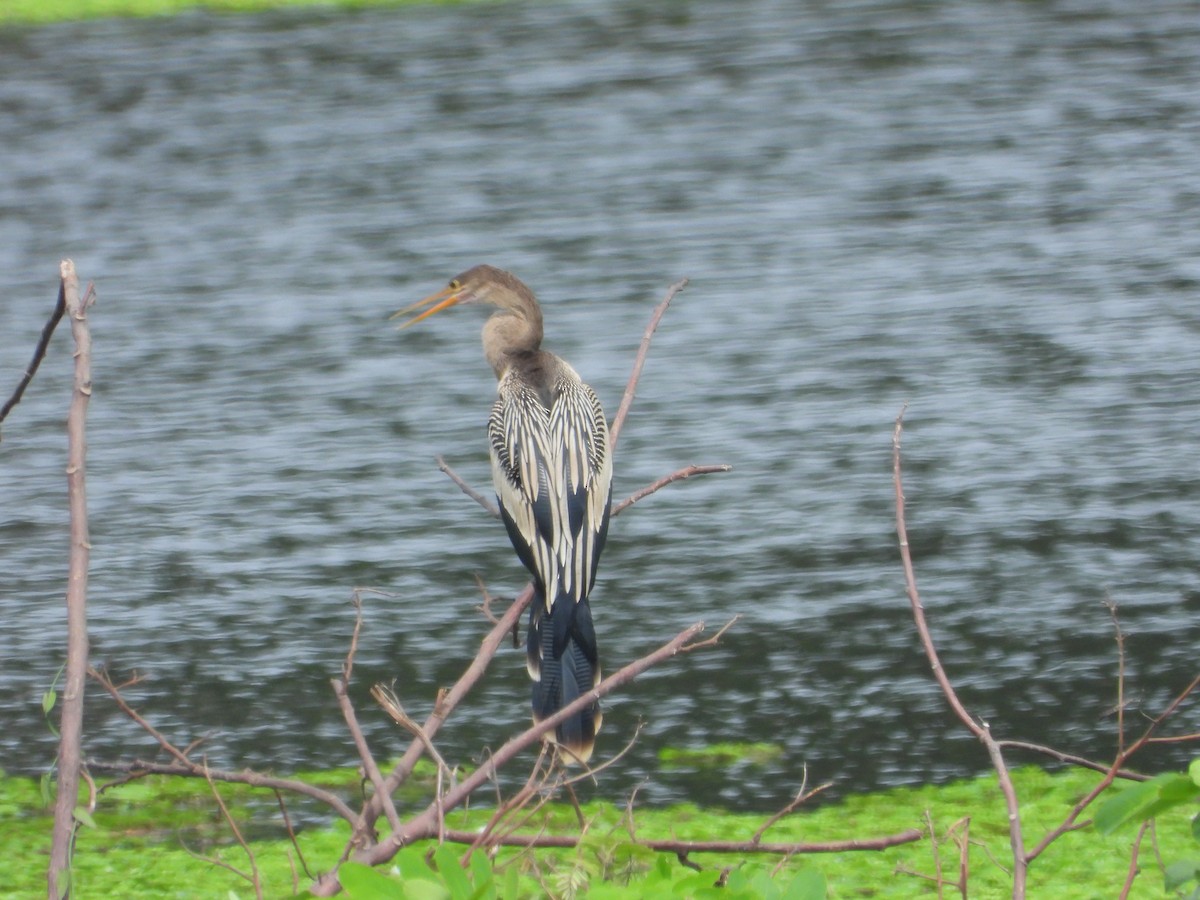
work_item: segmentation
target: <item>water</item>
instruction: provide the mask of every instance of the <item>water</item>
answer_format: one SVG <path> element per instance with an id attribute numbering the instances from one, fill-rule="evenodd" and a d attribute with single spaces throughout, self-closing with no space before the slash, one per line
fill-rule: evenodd
<path id="1" fill-rule="evenodd" d="M 1121 606 L 1132 722 L 1155 713 L 1193 676 L 1200 629 L 1200 475 L 1196 471 L 1200 177 L 1200 23 L 1191 4 L 647 2 L 606 0 L 90 23 L 0 33 L 0 386 L 16 384 L 51 305 L 62 255 L 96 283 L 94 395 L 90 410 L 91 622 L 95 662 L 146 678 L 129 697 L 178 743 L 206 733 L 213 764 L 291 769 L 355 763 L 329 687 L 348 645 L 354 586 L 379 586 L 395 597 L 368 596 L 354 695 L 376 750 L 387 757 L 406 743 L 365 696 L 372 681 L 393 681 L 411 713 L 422 716 L 472 655 L 483 632 L 472 575 L 505 597 L 524 584 L 502 530 L 435 469 L 439 452 L 474 485 L 489 485 L 482 426 L 494 386 L 478 347 L 479 314 L 463 309 L 398 336 L 385 318 L 479 260 L 509 267 L 537 289 L 546 307 L 549 346 L 575 363 L 613 415 L 650 309 L 671 281 L 691 277 L 659 331 L 617 459 L 618 497 L 687 463 L 731 463 L 734 472 L 669 487 L 615 521 L 594 604 L 606 669 L 634 660 L 693 622 L 743 617 L 718 649 L 673 660 L 608 702 L 601 752 L 613 752 L 644 722 L 640 743 L 594 790 L 618 801 L 645 778 L 639 797 L 766 809 L 792 797 L 803 774 L 850 791 L 983 772 L 987 758 L 944 709 L 911 626 L 893 527 L 890 443 L 893 418 L 909 402 L 904 443 L 910 536 L 933 632 L 965 703 L 998 733 L 1102 758 L 1115 745 L 1116 649 L 1105 598 Z M 39 701 L 62 662 L 66 549 L 63 424 L 71 381 L 66 329 L 0 443 L 0 767 L 39 772 L 55 754 Z M 507 648 L 437 742 L 448 759 L 469 761 L 525 724 L 527 685 L 520 653 Z M 662 769 L 659 747 L 762 740 L 785 748 L 771 766 L 702 773 Z M 96 757 L 150 756 L 155 748 L 97 692 L 88 699 L 88 752 Z M 1163 748 L 1143 760 L 1148 769 L 1182 764 L 1188 754 Z"/>

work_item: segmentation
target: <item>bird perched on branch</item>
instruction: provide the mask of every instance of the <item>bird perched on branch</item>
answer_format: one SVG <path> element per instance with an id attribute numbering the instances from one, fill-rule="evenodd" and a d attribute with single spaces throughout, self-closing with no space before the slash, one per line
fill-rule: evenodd
<path id="1" fill-rule="evenodd" d="M 541 348 L 544 318 L 532 291 L 510 273 L 488 265 L 478 265 L 453 278 L 445 288 L 395 315 L 420 312 L 401 326 L 406 327 L 458 304 L 485 303 L 497 308 L 482 328 L 484 355 L 498 377 L 498 390 L 487 428 L 495 490 L 504 522 L 518 557 L 532 575 L 535 593 L 530 609 L 526 663 L 532 680 L 533 720 L 542 720 L 592 689 L 601 680 L 600 665 L 589 600 L 610 520 L 612 463 L 608 427 L 598 397 L 565 360 Z M 555 741 L 581 762 L 589 759 L 602 718 L 597 702 L 557 726 Z"/>

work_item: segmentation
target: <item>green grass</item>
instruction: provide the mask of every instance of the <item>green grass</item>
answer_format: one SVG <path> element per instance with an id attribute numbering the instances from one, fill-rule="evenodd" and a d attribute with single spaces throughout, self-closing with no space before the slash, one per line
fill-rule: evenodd
<path id="1" fill-rule="evenodd" d="M 246 854 L 233 840 L 204 783 L 191 780 L 146 779 L 105 792 L 93 815 L 97 827 L 80 829 L 73 864 L 78 896 L 86 898 L 222 898 L 254 896 L 246 882 L 190 851 L 248 870 Z M 707 870 L 699 876 L 670 857 L 630 844 L 622 803 L 587 805 L 588 839 L 580 849 L 537 852 L 536 859 L 502 850 L 494 877 L 502 898 L 533 897 L 589 882 L 594 897 L 633 897 L 666 891 L 677 896 L 699 896 L 721 868 L 731 865 L 742 880 L 768 878 L 778 859 L 762 856 L 692 858 Z M 992 776 L 937 787 L 902 789 L 861 796 L 791 816 L 777 823 L 763 839 L 780 842 L 866 838 L 922 826 L 927 811 L 939 836 L 969 816 L 971 897 L 1006 897 L 1011 881 L 1001 866 L 1010 859 L 1004 805 Z M 830 899 L 935 897 L 931 883 L 902 871 L 935 872 L 929 840 L 882 851 L 817 855 L 790 861 L 774 881 L 824 876 Z M 1135 826 L 1131 825 L 1106 838 L 1090 827 L 1064 836 L 1030 867 L 1030 896 L 1069 900 L 1116 896 L 1125 877 Z M 51 819 L 34 781 L 0 777 L 0 869 L 8 870 L 2 882 L 16 897 L 43 895 Z M 223 785 L 220 793 L 249 838 L 267 897 L 284 897 L 292 892 L 295 851 L 285 837 L 272 794 Z M 1027 845 L 1031 845 L 1057 824 L 1100 776 L 1079 772 L 1052 775 L 1033 767 L 1015 772 Z M 637 836 L 703 839 L 749 837 L 766 818 L 685 805 L 636 813 Z M 313 871 L 323 871 L 339 856 L 348 832 L 341 823 L 300 831 L 299 845 Z M 1184 810 L 1158 821 L 1158 850 L 1167 861 L 1195 853 L 1188 820 L 1193 810 Z M 1132 898 L 1165 898 L 1162 878 L 1147 841 Z M 424 863 L 429 844 L 407 849 L 393 864 L 409 876 L 436 878 Z M 352 799 L 358 789 L 353 772 L 309 776 Z M 574 810 L 554 806 L 547 814 L 549 832 L 573 833 L 577 828 Z M 476 828 L 488 813 L 484 809 L 449 816 L 450 828 Z M 939 849 L 946 875 L 954 874 L 959 851 L 950 842 Z"/>
<path id="2" fill-rule="evenodd" d="M 242 13 L 287 7 L 320 6 L 350 8 L 436 2 L 444 3 L 463 2 L 467 0 L 0 0 L 0 26 L 22 24 L 46 24 L 54 22 L 106 18 L 134 18 L 167 16 L 194 9 L 201 9 L 218 13 Z"/>

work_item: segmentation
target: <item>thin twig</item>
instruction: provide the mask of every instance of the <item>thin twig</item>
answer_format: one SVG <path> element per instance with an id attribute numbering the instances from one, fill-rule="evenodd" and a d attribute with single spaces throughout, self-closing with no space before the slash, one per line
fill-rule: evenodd
<path id="1" fill-rule="evenodd" d="M 1004 739 L 997 740 L 997 744 L 1003 749 L 1023 750 L 1048 756 L 1058 761 L 1099 772 L 1108 772 L 1112 764 L 1099 762 L 1061 751 L 1051 747 L 1019 740 Z M 1114 774 L 1118 778 L 1134 781 L 1145 781 L 1152 777 L 1127 769 L 1120 769 Z M 1151 743 L 1159 739 L 1150 739 Z"/>
<path id="2" fill-rule="evenodd" d="M 1060 825 L 1046 834 L 1043 838 L 1027 855 L 1027 860 L 1031 862 L 1062 834 L 1084 827 L 1089 823 L 1078 821 L 1080 815 L 1100 794 L 1110 786 L 1126 762 L 1151 740 L 1154 732 L 1200 685 L 1200 675 L 1197 675 L 1146 728 L 1141 736 L 1116 757 L 1103 778 L 1082 798 L 1076 803 Z"/>
<path id="3" fill-rule="evenodd" d="M 977 723 L 963 706 L 943 668 L 926 621 L 923 606 L 918 592 L 905 523 L 905 502 L 901 473 L 901 437 L 904 411 L 903 407 L 895 421 L 893 436 L 893 474 L 896 502 L 896 525 L 908 597 L 920 639 L 934 675 L 951 709 L 968 730 L 983 742 L 996 773 L 1008 812 L 1010 841 L 1014 864 L 1012 897 L 1017 900 L 1025 897 L 1027 860 L 1021 831 L 1020 807 L 1013 783 L 1002 753 L 986 722 Z"/>
<path id="4" fill-rule="evenodd" d="M 62 318 L 66 309 L 65 282 L 60 279 L 60 286 L 55 306 L 49 319 L 43 329 L 30 363 L 16 389 L 0 410 L 0 423 L 2 423 L 12 409 L 20 402 L 26 389 L 35 375 L 46 353 L 50 339 L 58 323 Z"/>
<path id="5" fill-rule="evenodd" d="M 727 464 L 716 465 L 690 465 L 659 479 L 635 492 L 629 497 L 613 506 L 611 512 L 611 517 L 615 517 L 627 508 L 669 484 L 695 476 L 732 471 L 732 466 Z"/>
<path id="6" fill-rule="evenodd" d="M 426 751 L 435 762 L 437 766 L 449 773 L 452 769 L 445 761 L 421 726 L 407 714 L 395 693 L 391 688 L 381 684 L 374 684 L 370 690 L 371 695 L 390 717 L 422 742 Z"/>
<path id="7" fill-rule="evenodd" d="M 701 853 L 761 853 L 769 855 L 787 855 L 873 851 L 878 851 L 920 840 L 924 835 L 922 830 L 913 828 L 898 833 L 873 838 L 818 842 L 779 843 L 744 840 L 689 841 L 676 838 L 630 840 L 632 844 L 659 852 L 680 854 Z M 580 842 L 580 835 L 511 834 L 492 840 L 495 844 L 503 846 L 549 848 L 575 848 Z M 450 829 L 443 835 L 446 841 L 469 844 L 478 836 L 475 832 Z"/>
<path id="8" fill-rule="evenodd" d="M 300 862 L 305 874 L 311 881 L 314 877 L 307 864 L 306 860 L 300 847 L 281 791 L 275 788 L 273 792 L 276 798 L 288 836 Z M 293 865 L 293 880 L 296 880 Z"/>
<path id="9" fill-rule="evenodd" d="M 534 724 L 499 748 L 478 768 L 446 793 L 442 806 L 447 810 L 455 808 L 520 752 L 550 732 L 566 719 L 598 701 L 614 690 L 633 680 L 644 671 L 684 650 L 703 629 L 703 622 L 698 622 L 683 631 L 655 651 L 625 666 L 555 713 Z M 352 857 L 371 866 L 389 860 L 402 847 L 416 840 L 432 836 L 438 829 L 439 803 L 432 803 L 421 813 L 409 820 L 401 830 L 394 832 L 378 844 L 360 849 Z M 338 890 L 335 871 L 322 877 L 313 888 L 313 893 L 319 896 Z M 497 625 L 489 636 L 495 635 L 501 628 Z"/>
<path id="10" fill-rule="evenodd" d="M 826 782 L 809 791 L 806 786 L 807 778 L 807 766 L 805 766 L 803 774 L 801 787 L 792 801 L 768 818 L 759 828 L 750 839 L 754 842 L 759 842 L 765 832 L 780 820 L 793 812 L 797 808 L 812 798 L 833 786 L 833 782 Z"/>
<path id="11" fill-rule="evenodd" d="M 217 781 L 240 784 L 260 788 L 285 791 L 307 796 L 330 807 L 342 818 L 353 825 L 357 819 L 357 815 L 340 797 L 319 787 L 300 781 L 266 775 L 248 770 L 235 772 L 226 770 L 207 769 L 207 777 Z M 190 761 L 180 763 L 158 763 L 140 759 L 118 762 L 93 759 L 88 759 L 86 763 L 89 768 L 96 771 L 123 773 L 136 777 L 144 777 L 148 775 L 200 778 L 206 777 L 206 768 Z"/>
<path id="12" fill-rule="evenodd" d="M 496 506 L 486 497 L 475 490 L 453 470 L 440 454 L 435 459 L 439 470 L 445 474 L 468 496 L 474 500 L 480 505 L 495 519 L 500 519 L 500 513 Z"/>
<path id="13" fill-rule="evenodd" d="M 513 602 L 485 637 L 475 657 L 453 686 L 441 696 L 433 711 L 422 725 L 422 731 L 430 740 L 434 737 L 447 717 L 485 672 L 501 641 L 517 623 L 521 615 L 533 597 L 533 588 L 530 584 Z M 397 763 L 385 781 L 385 786 L 392 792 L 409 776 L 426 748 L 420 738 L 414 738 L 407 751 Z M 381 809 L 375 802 L 373 797 L 370 811 L 378 815 Z"/>
<path id="14" fill-rule="evenodd" d="M 1117 699 L 1116 715 L 1117 719 L 1117 755 L 1119 756 L 1124 752 L 1125 732 L 1124 722 L 1125 700 L 1124 696 L 1125 684 L 1125 641 L 1119 618 L 1116 604 L 1110 599 L 1105 599 L 1104 604 L 1109 611 L 1113 625 L 1118 658 Z"/>
<path id="15" fill-rule="evenodd" d="M 153 738 L 168 754 L 172 756 L 181 764 L 189 767 L 194 765 L 187 755 L 177 747 L 127 703 L 106 672 L 98 670 L 93 667 L 89 666 L 87 670 L 88 675 L 109 693 L 120 710 L 123 712 Z"/>
<path id="16" fill-rule="evenodd" d="M 1151 737 L 1146 740 L 1146 744 L 1169 744 L 1194 742 L 1200 740 L 1200 732 L 1196 732 L 1188 734 L 1172 736 L 1158 737 Z"/>
<path id="17" fill-rule="evenodd" d="M 353 594 L 353 604 L 356 612 L 355 621 L 349 648 L 343 663 L 343 670 L 341 679 L 331 679 L 333 690 L 363 766 L 364 771 L 374 787 L 376 796 L 380 796 L 384 812 L 393 830 L 401 828 L 401 822 L 390 795 L 386 790 L 384 780 L 359 724 L 349 694 L 349 684 L 361 630 L 363 613 L 361 593 L 356 589 Z"/>
<path id="18" fill-rule="evenodd" d="M 1150 825 L 1152 820 L 1147 820 L 1142 823 L 1132 844 L 1130 861 L 1125 880 L 1117 900 L 1127 900 L 1137 877 L 1140 871 L 1139 860 L 1141 843 L 1146 832 Z"/>
<path id="19" fill-rule="evenodd" d="M 206 781 L 221 812 L 239 845 L 245 853 L 251 866 L 251 874 L 249 879 L 259 900 L 263 897 L 259 872 L 254 854 L 221 796 L 212 778 L 208 776 L 207 761 L 203 765 Z"/>
<path id="20" fill-rule="evenodd" d="M 655 309 L 643 335 L 635 360 L 632 372 L 616 415 L 610 427 L 610 452 L 615 454 L 619 436 L 632 404 L 653 336 L 669 305 L 676 295 L 686 287 L 689 279 L 683 278 L 669 287 L 663 299 Z"/>

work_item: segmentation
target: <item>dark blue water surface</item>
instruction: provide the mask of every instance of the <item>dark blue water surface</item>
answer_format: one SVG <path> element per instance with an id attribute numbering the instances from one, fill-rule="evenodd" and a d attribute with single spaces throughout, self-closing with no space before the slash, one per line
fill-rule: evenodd
<path id="1" fill-rule="evenodd" d="M 208 732 L 213 764 L 294 770 L 356 762 L 331 692 L 352 629 L 351 589 L 377 586 L 395 597 L 368 596 L 355 688 L 362 719 L 381 757 L 407 744 L 365 694 L 372 681 L 391 681 L 411 713 L 422 717 L 474 653 L 485 630 L 472 576 L 509 597 L 525 583 L 503 530 L 435 468 L 439 452 L 474 485 L 490 485 L 483 427 L 495 383 L 478 347 L 482 312 L 462 309 L 398 335 L 386 317 L 477 261 L 508 267 L 535 287 L 546 306 L 547 345 L 573 362 L 614 414 L 651 306 L 677 277 L 691 277 L 659 331 L 615 465 L 618 498 L 687 463 L 731 463 L 733 472 L 670 487 L 615 520 L 593 604 L 606 670 L 615 670 L 701 618 L 712 627 L 742 615 L 719 648 L 669 662 L 608 701 L 601 753 L 613 753 L 645 722 L 638 746 L 592 790 L 617 801 L 648 778 L 638 797 L 768 809 L 794 795 L 803 773 L 848 791 L 983 772 L 987 756 L 945 710 L 912 627 L 893 526 L 891 426 L 903 403 L 909 523 L 921 590 L 948 673 L 995 733 L 1102 757 L 1114 748 L 1117 655 L 1106 598 L 1118 604 L 1127 638 L 1128 720 L 1139 727 L 1196 674 L 1200 631 L 1200 90 L 1200 20 L 1192 3 L 860 2 L 588 0 L 99 22 L 0 32 L 0 393 L 16 385 L 52 303 L 62 255 L 97 283 L 88 477 L 92 540 L 90 615 L 95 663 L 146 676 L 129 698 L 179 743 Z M 72 348 L 65 328 L 0 443 L 0 768 L 36 773 L 56 752 L 39 703 L 63 661 L 66 551 L 65 436 Z M 528 721 L 523 654 L 507 647 L 437 742 L 450 760 L 473 761 Z M 772 764 L 702 773 L 662 768 L 658 750 L 733 740 L 780 744 Z M 87 751 L 102 758 L 150 755 L 155 747 L 98 692 L 89 695 Z M 1146 769 L 1182 764 L 1185 750 L 1144 757 Z M 1194 704 L 1173 728 L 1197 730 Z"/>

